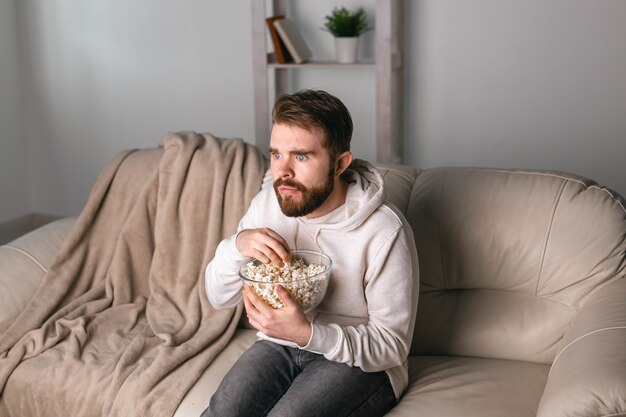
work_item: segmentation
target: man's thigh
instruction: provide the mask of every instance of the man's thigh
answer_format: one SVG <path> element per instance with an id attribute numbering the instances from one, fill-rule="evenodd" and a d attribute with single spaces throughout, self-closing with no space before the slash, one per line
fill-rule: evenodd
<path id="1" fill-rule="evenodd" d="M 299 371 L 288 353 L 283 347 L 267 341 L 256 341 L 241 357 L 233 366 L 225 376 L 216 392 L 212 397 L 208 408 L 203 412 L 202 417 L 209 416 L 221 417 L 250 416 L 265 416 L 287 390 Z"/>
<path id="2" fill-rule="evenodd" d="M 269 417 L 320 417 L 324 416 L 343 417 L 367 417 L 382 416 L 396 405 L 396 400 L 386 372 L 365 373 L 360 368 L 326 360 L 322 355 L 316 360 L 310 363 L 294 380 L 291 386 L 270 412 Z"/>

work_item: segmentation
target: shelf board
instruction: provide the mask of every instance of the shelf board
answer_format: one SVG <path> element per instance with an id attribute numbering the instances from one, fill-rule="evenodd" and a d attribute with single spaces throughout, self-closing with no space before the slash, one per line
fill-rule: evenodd
<path id="1" fill-rule="evenodd" d="M 282 64 L 275 62 L 271 61 L 267 64 L 269 68 L 375 68 L 376 64 L 372 61 L 364 61 L 353 63 L 340 63 L 333 61 L 312 61 L 299 64 L 293 63 L 288 63 Z"/>

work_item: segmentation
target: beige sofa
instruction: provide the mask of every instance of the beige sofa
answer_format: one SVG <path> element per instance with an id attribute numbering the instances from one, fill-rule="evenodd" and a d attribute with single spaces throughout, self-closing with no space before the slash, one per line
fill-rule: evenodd
<path id="1" fill-rule="evenodd" d="M 624 199 L 586 179 L 561 173 L 452 168 L 431 169 L 419 172 L 407 166 L 381 166 L 388 189 L 388 198 L 406 214 L 414 230 L 420 261 L 421 289 L 415 334 L 411 352 L 409 387 L 396 408 L 387 415 L 394 417 L 417 417 L 626 416 L 626 213 Z M 72 224 L 74 219 L 64 219 L 45 226 L 0 248 L 0 320 L 16 315 L 30 298 Z M 255 339 L 255 332 L 241 323 L 234 337 L 183 400 L 174 416 L 198 416 L 227 369 Z"/>

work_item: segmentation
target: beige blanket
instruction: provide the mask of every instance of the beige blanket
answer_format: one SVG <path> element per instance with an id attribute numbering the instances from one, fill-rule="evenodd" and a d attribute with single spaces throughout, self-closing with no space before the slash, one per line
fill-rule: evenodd
<path id="1" fill-rule="evenodd" d="M 242 310 L 214 311 L 208 303 L 205 292 L 203 273 L 220 240 L 233 233 L 241 216 L 260 187 L 266 162 L 256 148 L 237 139 L 221 140 L 208 135 L 185 133 L 163 137 L 160 148 L 123 152 L 105 168 L 96 182 L 85 207 L 34 297 L 25 310 L 0 336 L 0 416 L 171 416 L 188 390 L 232 336 Z"/>

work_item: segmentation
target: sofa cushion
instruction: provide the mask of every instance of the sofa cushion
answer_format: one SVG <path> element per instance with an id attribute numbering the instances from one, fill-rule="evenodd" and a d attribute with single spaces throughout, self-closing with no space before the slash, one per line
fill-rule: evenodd
<path id="1" fill-rule="evenodd" d="M 591 181 L 572 175 L 556 173 L 472 168 L 440 168 L 422 171 L 415 182 L 406 216 L 413 228 L 420 261 L 421 291 L 412 353 L 472 356 L 551 363 L 568 324 L 593 291 L 624 275 L 626 244 L 626 217 L 623 202 L 617 195 Z"/>
<path id="2" fill-rule="evenodd" d="M 386 417 L 430 417 L 453 416 L 476 417 L 528 417 L 535 416 L 549 370 L 549 366 L 525 362 L 463 357 L 440 357 L 414 356 L 409 358 L 409 385 L 398 405 Z"/>
<path id="3" fill-rule="evenodd" d="M 0 291 L 0 322 L 15 316 L 23 309 L 35 292 L 53 259 L 58 251 L 75 220 L 73 217 L 52 222 L 0 247 Z"/>
<path id="4" fill-rule="evenodd" d="M 418 171 L 411 167 L 399 165 L 387 164 L 377 164 L 376 167 L 381 173 L 383 177 L 386 193 L 386 200 L 396 206 L 402 213 L 406 214 L 409 202 L 409 199 L 413 185 L 418 174 Z"/>
<path id="5" fill-rule="evenodd" d="M 518 292 L 487 289 L 458 289 L 421 292 L 420 297 L 415 332 L 417 338 L 411 349 L 412 354 L 427 354 L 472 356 L 502 359 L 518 358 L 539 363 L 550 363 L 564 331 L 576 310 L 560 303 Z"/>

